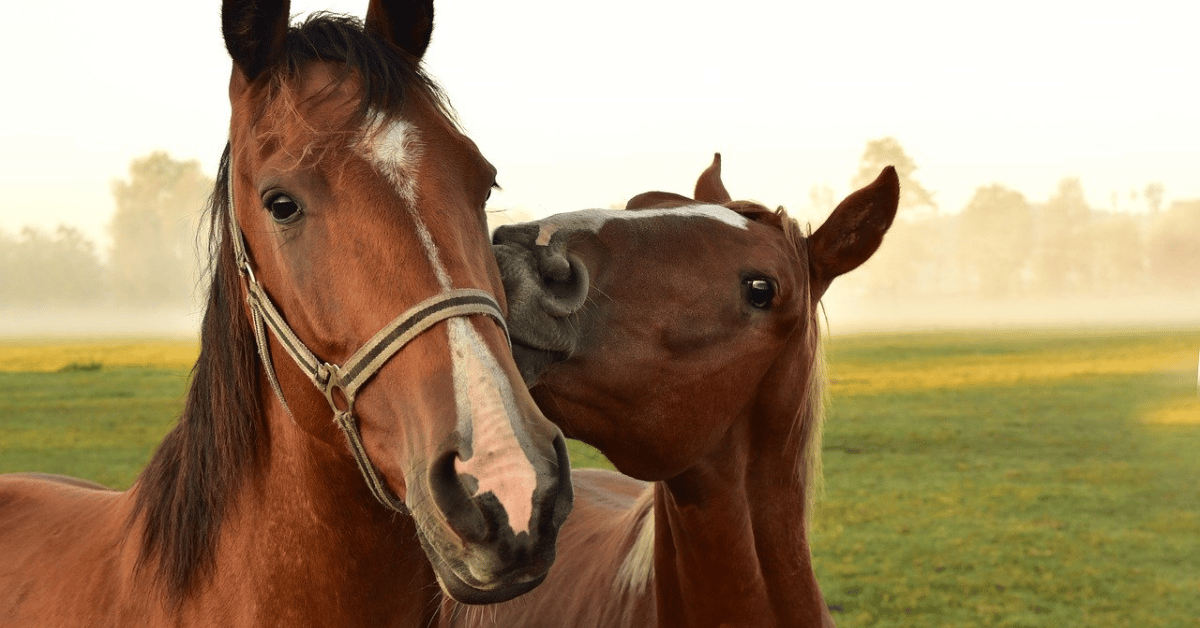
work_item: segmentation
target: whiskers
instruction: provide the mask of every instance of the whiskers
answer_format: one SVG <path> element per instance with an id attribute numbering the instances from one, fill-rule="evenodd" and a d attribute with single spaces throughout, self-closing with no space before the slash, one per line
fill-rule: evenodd
<path id="1" fill-rule="evenodd" d="M 536 608 L 537 588 L 534 591 L 507 601 L 494 604 L 478 605 L 461 603 L 448 597 L 442 601 L 440 617 L 442 626 L 512 626 L 514 618 L 529 616 Z M 563 593 L 560 597 L 570 597 Z"/>

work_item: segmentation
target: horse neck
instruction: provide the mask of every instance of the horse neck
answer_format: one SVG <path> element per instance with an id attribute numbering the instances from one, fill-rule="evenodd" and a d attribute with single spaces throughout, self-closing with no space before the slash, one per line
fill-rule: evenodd
<path id="1" fill-rule="evenodd" d="M 792 402 L 762 401 L 737 421 L 718 451 L 678 476 L 655 485 L 655 578 L 661 626 L 813 626 L 832 625 L 812 569 L 806 526 L 806 480 L 798 468 L 806 445 L 792 427 L 797 410 L 795 385 L 792 378 Z"/>
<path id="2" fill-rule="evenodd" d="M 240 493 L 229 525 L 223 530 L 217 568 L 238 576 L 213 584 L 217 594 L 209 597 L 225 605 L 231 599 L 249 599 L 262 625 L 298 625 L 381 626 L 424 626 L 430 623 L 441 597 L 437 581 L 420 545 L 412 517 L 389 512 L 374 500 L 343 442 L 322 440 L 300 429 L 298 425 L 332 424 L 332 417 L 324 398 L 317 394 L 315 404 L 302 386 L 315 390 L 307 380 L 291 382 L 286 368 L 279 368 L 295 421 L 265 385 L 261 393 L 269 431 L 264 462 L 259 472 Z"/>

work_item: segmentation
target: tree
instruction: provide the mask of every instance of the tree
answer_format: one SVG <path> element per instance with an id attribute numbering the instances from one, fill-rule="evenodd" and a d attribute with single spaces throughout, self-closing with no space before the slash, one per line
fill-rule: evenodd
<path id="1" fill-rule="evenodd" d="M 1093 212 L 1086 202 L 1082 186 L 1078 178 L 1062 179 L 1056 192 L 1042 209 L 1037 221 L 1039 236 L 1035 253 L 1033 269 L 1035 280 L 1043 293 L 1054 295 L 1077 292 L 1091 287 L 1090 262 L 1093 256 L 1093 244 L 1087 239 L 1088 226 Z"/>
<path id="2" fill-rule="evenodd" d="M 119 300 L 140 304 L 190 304 L 199 275 L 196 247 L 199 218 L 207 195 L 214 184 L 201 172 L 198 160 L 175 161 L 164 152 L 156 152 L 131 162 L 128 181 L 117 180 L 112 185 L 117 208 L 112 224 L 113 246 L 110 262 L 111 281 L 114 294 Z"/>
<path id="3" fill-rule="evenodd" d="M 852 180 L 850 189 L 859 189 L 875 180 L 883 168 L 890 165 L 896 168 L 901 190 L 898 215 L 902 217 L 910 217 L 920 208 L 926 208 L 936 213 L 937 206 L 932 194 L 926 190 L 912 177 L 917 167 L 914 162 L 905 152 L 898 141 L 891 136 L 869 141 L 860 160 L 859 170 Z"/>
<path id="4" fill-rule="evenodd" d="M 79 305 L 101 301 L 106 291 L 103 269 L 92 242 L 88 240 L 76 229 L 60 225 L 52 235 L 33 228 L 23 228 L 19 238 L 12 238 L 0 232 L 0 279 L 0 305 L 16 306 L 61 305 Z"/>
<path id="5" fill-rule="evenodd" d="M 885 166 L 895 166 L 900 183 L 901 193 L 899 201 L 898 219 L 890 229 L 881 248 L 864 267 L 863 275 L 875 296 L 903 297 L 937 292 L 944 283 L 943 270 L 945 252 L 950 248 L 939 225 L 933 219 L 937 209 L 932 195 L 912 177 L 917 167 L 895 138 L 887 137 L 867 142 L 858 170 L 852 181 L 852 189 L 859 189 L 875 180 Z M 922 215 L 921 209 L 929 209 L 928 213 Z"/>
<path id="6" fill-rule="evenodd" d="M 1165 191 L 1163 184 L 1158 182 L 1152 182 L 1147 185 L 1143 193 L 1147 203 L 1151 215 L 1156 215 L 1161 210 Z"/>
<path id="7" fill-rule="evenodd" d="M 1094 217 L 1086 231 L 1086 238 L 1092 245 L 1095 256 L 1092 262 L 1091 275 L 1094 291 L 1099 294 L 1114 295 L 1128 294 L 1132 291 L 1143 291 L 1145 268 L 1145 248 L 1140 227 L 1137 220 L 1128 214 L 1114 213 L 1110 215 Z"/>
<path id="8" fill-rule="evenodd" d="M 810 208 L 809 215 L 815 217 L 819 216 L 822 220 L 833 212 L 837 204 L 837 200 L 834 189 L 827 185 L 815 185 L 810 188 L 809 194 Z"/>
<path id="9" fill-rule="evenodd" d="M 919 221 L 895 221 L 888 231 L 880 248 L 863 266 L 857 280 L 867 284 L 869 294 L 876 298 L 900 300 L 936 291 L 939 281 L 936 265 L 938 260 L 937 253 L 930 245 L 929 238 L 931 232 L 928 227 L 932 220 Z"/>
<path id="10" fill-rule="evenodd" d="M 1191 294 L 1200 294 L 1200 200 L 1176 202 L 1156 221 L 1149 239 L 1149 266 L 1156 283 L 1166 288 Z"/>
<path id="11" fill-rule="evenodd" d="M 1033 237 L 1031 206 L 1020 193 L 997 184 L 984 187 L 980 187 L 963 211 L 959 223 L 960 257 L 968 282 L 983 296 L 991 298 L 1009 296 L 1021 288 L 1022 272 L 1027 264 Z"/>

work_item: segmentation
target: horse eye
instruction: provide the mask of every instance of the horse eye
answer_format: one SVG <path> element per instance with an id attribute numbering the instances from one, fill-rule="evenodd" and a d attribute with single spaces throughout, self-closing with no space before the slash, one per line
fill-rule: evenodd
<path id="1" fill-rule="evenodd" d="M 487 191 L 483 204 L 486 208 L 486 204 L 490 201 L 494 191 L 501 189 L 500 184 L 493 182 Z"/>
<path id="2" fill-rule="evenodd" d="M 280 224 L 288 224 L 293 222 L 299 218 L 302 212 L 300 206 L 291 198 L 283 194 L 279 194 L 271 198 L 267 203 L 266 207 L 274 221 Z"/>
<path id="3" fill-rule="evenodd" d="M 776 290 L 774 283 L 768 279 L 759 278 L 746 281 L 746 298 L 748 303 L 753 307 L 759 309 L 769 309 L 774 299 Z"/>

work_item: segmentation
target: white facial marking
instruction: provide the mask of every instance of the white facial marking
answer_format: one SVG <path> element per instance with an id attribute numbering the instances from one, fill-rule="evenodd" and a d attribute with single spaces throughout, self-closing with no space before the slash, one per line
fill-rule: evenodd
<path id="1" fill-rule="evenodd" d="M 734 211 L 719 205 L 707 204 L 699 204 L 674 208 L 635 210 L 614 210 L 592 209 L 554 215 L 539 221 L 540 229 L 535 245 L 546 246 L 555 232 L 564 227 L 596 233 L 610 220 L 634 220 L 661 217 L 700 217 L 716 220 L 736 228 L 748 229 L 749 220 Z"/>
<path id="2" fill-rule="evenodd" d="M 374 112 L 369 116 L 360 149 L 365 158 L 391 182 L 404 200 L 406 211 L 414 223 L 417 235 L 431 263 L 433 271 L 442 289 L 447 290 L 451 287 L 450 279 L 440 259 L 439 251 L 417 210 L 417 200 L 416 175 L 421 149 L 416 130 L 404 120 L 398 118 L 387 122 L 382 113 Z"/>
<path id="3" fill-rule="evenodd" d="M 471 449 L 461 452 L 468 457 L 455 461 L 456 473 L 472 475 L 479 482 L 473 497 L 491 492 L 506 511 L 514 534 L 529 531 L 532 516 L 534 492 L 537 485 L 536 471 L 520 442 L 525 431 L 514 421 L 520 416 L 510 382 L 487 346 L 468 320 L 460 317 L 447 320 L 452 359 L 459 432 Z M 406 122 L 398 119 L 384 124 L 381 114 L 374 114 L 366 132 L 363 153 L 370 162 L 395 185 L 414 224 L 417 235 L 442 290 L 451 290 L 452 282 L 440 256 L 440 252 L 417 209 L 416 171 L 421 149 L 415 130 Z"/>
<path id="4" fill-rule="evenodd" d="M 402 119 L 387 120 L 381 112 L 375 112 L 369 115 L 360 150 L 371 163 L 392 182 L 399 193 L 410 205 L 415 205 L 417 198 L 416 175 L 422 149 L 417 132 L 412 126 Z"/>
<path id="5" fill-rule="evenodd" d="M 456 473 L 472 475 L 479 483 L 473 497 L 491 492 L 506 511 L 514 534 L 528 531 L 531 523 L 534 493 L 537 485 L 537 475 L 515 429 L 513 418 L 520 416 L 509 380 L 473 326 L 463 317 L 448 320 L 453 358 L 453 368 L 460 433 L 470 444 L 470 450 L 462 453 L 468 457 L 454 461 Z"/>
<path id="6" fill-rule="evenodd" d="M 406 211 L 414 222 L 417 234 L 427 255 L 439 284 L 443 290 L 450 290 L 452 285 L 448 274 L 440 259 L 440 253 L 431 235 L 417 211 L 415 203 L 406 204 Z"/>

